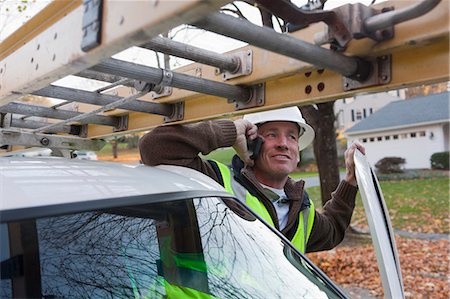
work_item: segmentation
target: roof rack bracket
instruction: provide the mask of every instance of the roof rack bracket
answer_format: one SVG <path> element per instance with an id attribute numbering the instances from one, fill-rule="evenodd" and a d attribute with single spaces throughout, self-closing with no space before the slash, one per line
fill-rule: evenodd
<path id="1" fill-rule="evenodd" d="M 157 99 L 162 97 L 169 96 L 172 94 L 173 88 L 169 86 L 164 86 L 158 85 L 153 88 L 153 89 L 150 93 L 150 97 L 151 95 L 152 99 Z"/>
<path id="2" fill-rule="evenodd" d="M 315 44 L 320 45 L 330 43 L 333 49 L 340 51 L 344 51 L 352 38 L 359 39 L 367 37 L 377 41 L 381 41 L 393 38 L 394 36 L 394 26 L 386 26 L 385 28 L 372 32 L 365 29 L 365 20 L 377 15 L 378 15 L 394 9 L 391 6 L 379 11 L 371 7 L 366 6 L 360 3 L 356 3 L 354 4 L 348 4 L 332 9 L 338 19 L 343 20 L 343 23 L 347 29 L 348 34 L 343 36 L 332 27 L 334 26 L 330 26 L 323 32 L 318 32 L 314 37 Z"/>
<path id="3" fill-rule="evenodd" d="M 119 118 L 118 124 L 113 128 L 114 133 L 115 132 L 119 132 L 128 130 L 128 122 L 129 118 L 128 114 L 117 117 Z"/>
<path id="4" fill-rule="evenodd" d="M 236 110 L 240 110 L 250 108 L 259 107 L 264 105 L 265 103 L 265 83 L 261 83 L 249 87 L 251 94 L 250 98 L 246 101 L 240 101 L 229 99 L 228 98 L 228 103 L 235 103 L 235 106 Z"/>
<path id="5" fill-rule="evenodd" d="M 172 104 L 174 108 L 174 111 L 171 116 L 165 116 L 164 118 L 164 122 L 167 123 L 171 122 L 180 121 L 184 119 L 184 102 L 180 102 Z"/>
<path id="6" fill-rule="evenodd" d="M 220 68 L 216 68 L 215 72 L 217 76 L 218 75 L 221 74 L 222 78 L 223 81 L 242 76 L 250 75 L 252 73 L 253 67 L 253 51 L 249 49 L 250 50 L 243 51 L 237 52 L 239 53 L 234 53 L 233 55 L 236 59 L 236 61 L 239 61 L 238 66 L 235 71 L 231 71 L 221 70 Z"/>
<path id="7" fill-rule="evenodd" d="M 345 76 L 343 79 L 343 89 L 346 91 L 358 89 L 371 86 L 376 86 L 386 84 L 391 81 L 391 55 L 385 55 L 374 58 L 374 60 L 368 61 L 371 65 L 371 72 L 366 80 L 362 81 L 358 81 Z"/>

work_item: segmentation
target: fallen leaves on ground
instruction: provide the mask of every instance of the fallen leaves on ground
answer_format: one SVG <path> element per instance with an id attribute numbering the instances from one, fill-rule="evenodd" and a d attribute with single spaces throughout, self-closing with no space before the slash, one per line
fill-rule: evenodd
<path id="1" fill-rule="evenodd" d="M 396 239 L 404 285 L 405 293 L 406 298 L 449 298 L 449 239 L 437 240 L 428 240 L 410 239 L 398 237 Z M 370 291 L 370 295 L 376 297 L 383 297 L 383 292 L 381 279 L 373 246 L 371 245 L 342 245 L 332 250 L 316 253 L 310 253 L 306 255 L 334 281 L 343 288 L 356 287 L 367 289 Z"/>

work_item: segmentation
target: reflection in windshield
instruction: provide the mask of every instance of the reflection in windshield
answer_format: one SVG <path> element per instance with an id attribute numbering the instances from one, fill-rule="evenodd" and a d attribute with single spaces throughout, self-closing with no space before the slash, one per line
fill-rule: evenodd
<path id="1" fill-rule="evenodd" d="M 24 263 L 22 276 L 28 279 L 2 273 L 2 294 L 12 294 L 11 285 L 15 285 L 16 294 L 38 294 L 47 298 L 180 298 L 185 297 L 206 298 L 317 298 L 336 297 L 311 271 L 291 248 L 283 243 L 279 237 L 235 202 L 228 199 L 226 204 L 219 198 L 203 198 L 198 199 L 145 205 L 41 219 L 11 224 L 21 228 L 28 235 L 22 235 L 22 243 L 9 247 L 20 248 L 16 253 L 12 249 L 11 256 L 22 256 Z M 36 257 L 37 268 L 26 264 L 32 255 Z"/>

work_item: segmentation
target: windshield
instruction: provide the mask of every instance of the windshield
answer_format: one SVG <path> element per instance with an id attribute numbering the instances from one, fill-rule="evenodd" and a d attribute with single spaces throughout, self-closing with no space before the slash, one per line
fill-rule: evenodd
<path id="1" fill-rule="evenodd" d="M 13 223 L 8 224 L 9 249 L 2 245 L 2 251 L 9 251 L 8 259 L 2 257 L 2 281 L 0 297 L 93 298 L 184 298 L 188 297 L 203 298 L 317 298 L 340 297 L 309 264 L 304 261 L 274 233 L 232 199 L 203 198 L 122 208 L 98 212 L 92 212 Z M 22 267 L 13 271 L 13 265 L 21 265 L 22 260 Z M 10 238 L 21 232 L 20 238 Z M 6 226 L 2 226 L 4 235 Z"/>

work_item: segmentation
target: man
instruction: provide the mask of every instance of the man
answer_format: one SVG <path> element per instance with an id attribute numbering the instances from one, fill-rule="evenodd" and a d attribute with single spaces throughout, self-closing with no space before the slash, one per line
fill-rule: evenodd
<path id="1" fill-rule="evenodd" d="M 233 193 L 270 224 L 279 230 L 302 252 L 308 252 L 331 249 L 341 242 L 351 219 L 355 203 L 355 197 L 357 192 L 353 154 L 357 148 L 364 154 L 364 148 L 358 144 L 351 145 L 345 153 L 346 177 L 339 185 L 323 209 L 322 213 L 317 212 L 304 189 L 304 181 L 295 181 L 288 177 L 296 168 L 300 158 L 300 151 L 310 144 L 314 137 L 314 130 L 305 122 L 297 106 L 246 115 L 237 121 L 223 120 L 207 121 L 195 124 L 158 127 L 143 137 L 139 145 L 142 161 L 147 165 L 169 164 L 185 166 L 201 171 L 223 185 L 228 192 Z M 238 155 L 233 158 L 231 169 L 219 162 L 202 160 L 197 154 L 208 154 L 216 148 L 233 146 Z M 247 147 L 248 140 L 253 141 L 259 136 L 263 139 L 259 155 L 253 161 Z"/>

